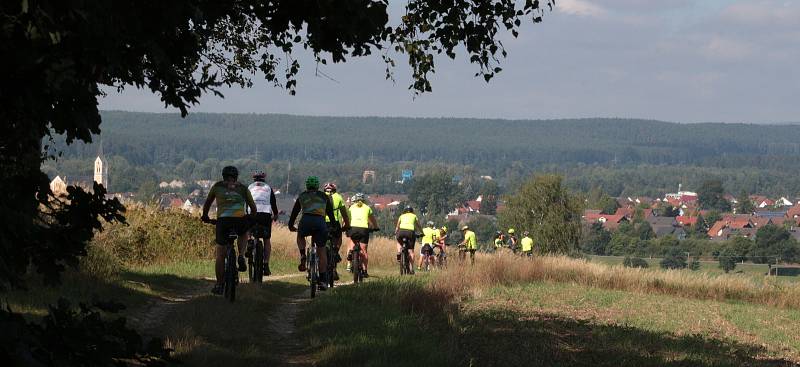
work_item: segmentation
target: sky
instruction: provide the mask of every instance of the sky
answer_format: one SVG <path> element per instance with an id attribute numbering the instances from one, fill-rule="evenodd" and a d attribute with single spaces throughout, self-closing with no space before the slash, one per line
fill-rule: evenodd
<path id="1" fill-rule="evenodd" d="M 408 68 L 397 67 L 395 83 L 384 79 L 384 65 L 379 57 L 352 60 L 345 64 L 325 65 L 322 71 L 332 79 L 315 75 L 314 64 L 306 54 L 298 57 L 302 66 L 296 97 L 257 78 L 253 89 L 223 89 L 224 99 L 208 94 L 190 112 L 279 113 L 307 115 L 445 117 L 532 119 L 599 117 L 643 118 L 679 122 L 722 122 L 777 123 L 800 121 L 800 20 L 800 0 L 558 0 L 554 11 L 546 14 L 542 23 L 525 25 L 516 39 L 504 34 L 502 38 L 509 55 L 502 63 L 503 71 L 489 83 L 473 76 L 478 69 L 462 57 L 454 61 L 438 58 L 436 73 L 432 79 L 433 92 L 417 96 L 408 90 Z M 158 97 L 147 92 L 128 88 L 120 94 L 110 88 L 100 103 L 100 109 L 154 112 L 177 112 L 163 107 Z M 390 1 L 393 11 L 401 8 L 404 1 Z"/>

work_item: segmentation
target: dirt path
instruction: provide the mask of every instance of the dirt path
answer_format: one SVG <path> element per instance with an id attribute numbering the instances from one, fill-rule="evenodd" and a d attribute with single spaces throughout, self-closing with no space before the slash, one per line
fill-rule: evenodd
<path id="1" fill-rule="evenodd" d="M 140 311 L 130 316 L 129 319 L 134 326 L 138 329 L 143 336 L 150 337 L 159 335 L 156 331 L 172 311 L 180 305 L 208 292 L 208 285 L 198 285 L 183 291 L 179 295 L 171 296 L 161 296 L 151 301 Z"/>

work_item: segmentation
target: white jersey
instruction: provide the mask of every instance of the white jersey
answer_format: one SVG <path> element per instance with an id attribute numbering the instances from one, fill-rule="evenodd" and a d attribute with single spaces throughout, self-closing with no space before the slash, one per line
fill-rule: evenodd
<path id="1" fill-rule="evenodd" d="M 263 182 L 257 182 L 259 181 L 251 183 L 248 188 L 251 194 L 256 205 L 257 209 L 259 213 L 264 213 L 273 214 L 272 211 L 271 202 L 272 190 L 270 186 Z"/>

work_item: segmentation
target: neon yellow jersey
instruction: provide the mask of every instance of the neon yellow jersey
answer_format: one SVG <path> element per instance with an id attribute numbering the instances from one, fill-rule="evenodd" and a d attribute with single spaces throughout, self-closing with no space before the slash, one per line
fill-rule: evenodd
<path id="1" fill-rule="evenodd" d="M 330 199 L 332 203 L 334 216 L 335 220 L 341 224 L 342 224 L 342 218 L 341 211 L 346 209 L 343 198 L 339 193 L 335 193 L 329 194 L 326 191 L 326 194 Z M 326 222 L 330 221 L 326 215 L 325 217 Z"/>
<path id="2" fill-rule="evenodd" d="M 349 211 L 350 226 L 356 228 L 369 228 L 369 217 L 373 212 L 371 208 L 367 205 L 362 203 L 359 207 L 359 202 L 350 206 Z"/>
<path id="3" fill-rule="evenodd" d="M 413 213 L 404 213 L 399 217 L 398 221 L 399 225 L 399 229 L 404 230 L 409 230 L 413 231 L 416 229 L 415 224 L 417 220 L 417 216 Z"/>
<path id="4" fill-rule="evenodd" d="M 436 240 L 438 236 L 437 235 L 438 231 L 434 228 L 425 227 L 423 230 L 422 244 L 433 244 Z"/>
<path id="5" fill-rule="evenodd" d="M 523 252 L 527 252 L 532 251 L 534 243 L 533 239 L 529 237 L 525 236 L 527 237 L 522 238 L 521 243 L 521 249 Z"/>
<path id="6" fill-rule="evenodd" d="M 464 235 L 464 239 L 465 247 L 468 250 L 477 250 L 477 241 L 476 236 L 474 232 L 470 230 L 467 230 Z"/>

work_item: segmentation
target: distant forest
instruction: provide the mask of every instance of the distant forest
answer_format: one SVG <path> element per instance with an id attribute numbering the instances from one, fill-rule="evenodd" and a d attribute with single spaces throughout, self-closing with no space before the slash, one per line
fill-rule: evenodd
<path id="1" fill-rule="evenodd" d="M 282 115 L 193 113 L 184 119 L 177 114 L 159 114 L 110 111 L 102 113 L 102 145 L 111 167 L 111 189 L 115 191 L 134 191 L 145 181 L 154 180 L 216 178 L 221 165 L 234 162 L 246 169 L 268 164 L 276 184 L 285 183 L 289 161 L 294 165 L 292 177 L 312 172 L 343 182 L 347 189 L 381 192 L 403 191 L 395 182 L 404 168 L 414 169 L 416 174 L 445 169 L 463 180 L 483 175 L 496 177 L 504 188 L 512 187 L 534 172 L 553 172 L 563 174 L 571 187 L 584 191 L 597 187 L 613 195 L 653 195 L 676 189 L 681 182 L 687 190 L 710 178 L 720 178 L 731 193 L 743 191 L 787 195 L 800 194 L 800 126 L 707 123 L 681 124 L 649 120 L 617 119 L 509 120 L 438 118 L 324 117 Z M 46 173 L 85 177 L 91 174 L 90 162 L 98 154 L 100 138 L 93 144 L 66 145 L 57 141 L 54 148 L 64 153 L 58 161 L 45 163 Z M 369 188 L 359 184 L 363 169 L 378 170 L 378 182 Z"/>

